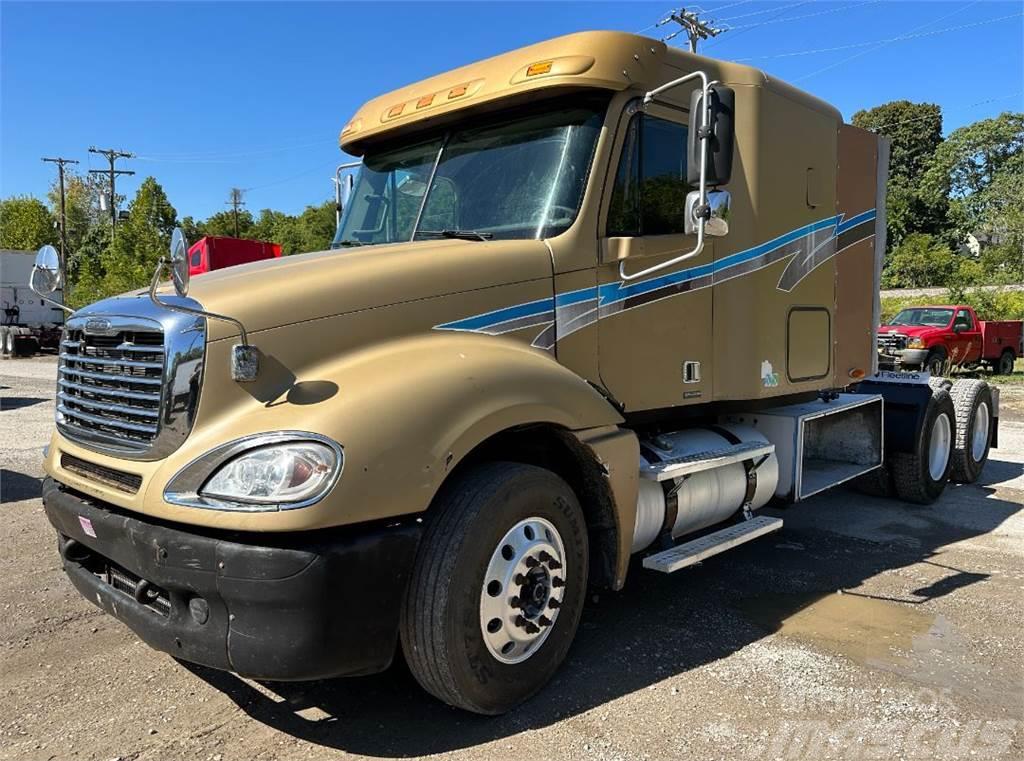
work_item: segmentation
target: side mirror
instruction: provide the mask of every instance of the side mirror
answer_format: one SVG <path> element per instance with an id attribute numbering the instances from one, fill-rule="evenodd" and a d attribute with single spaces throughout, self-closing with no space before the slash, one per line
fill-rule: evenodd
<path id="1" fill-rule="evenodd" d="M 728 183 L 731 174 L 734 144 L 734 125 L 735 93 L 733 89 L 716 84 L 709 88 L 710 114 L 707 147 L 706 180 L 708 186 L 720 186 Z M 699 88 L 693 91 L 690 102 L 690 123 L 687 140 L 687 180 L 692 187 L 699 187 L 701 143 L 700 132 L 703 121 L 701 111 L 703 103 L 702 92 Z"/>
<path id="2" fill-rule="evenodd" d="M 30 277 L 29 287 L 40 296 L 48 296 L 59 288 L 61 277 L 59 256 L 55 248 L 51 245 L 44 245 L 38 251 Z"/>
<path id="3" fill-rule="evenodd" d="M 953 332 L 957 334 L 961 333 L 967 328 L 963 323 L 958 323 L 953 325 Z"/>
<path id="4" fill-rule="evenodd" d="M 169 260 L 172 279 L 176 293 L 183 298 L 188 294 L 190 275 L 188 256 L 188 245 L 184 235 L 180 228 L 175 228 L 172 234 Z"/>
<path id="5" fill-rule="evenodd" d="M 731 204 L 731 194 L 727 191 L 712 190 L 707 193 L 707 206 L 705 228 L 705 235 L 712 237 L 720 237 L 728 235 Z M 692 191 L 687 194 L 685 208 L 684 230 L 686 234 L 696 234 L 698 230 L 697 208 L 700 201 L 700 191 Z"/>

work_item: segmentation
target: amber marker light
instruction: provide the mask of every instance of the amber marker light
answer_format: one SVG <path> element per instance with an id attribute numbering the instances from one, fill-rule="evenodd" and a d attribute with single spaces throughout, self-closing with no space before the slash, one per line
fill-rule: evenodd
<path id="1" fill-rule="evenodd" d="M 550 73 L 553 65 L 553 60 L 547 60 L 549 61 L 538 62 L 531 65 L 527 68 L 526 76 L 530 77 Z"/>
<path id="2" fill-rule="evenodd" d="M 854 368 L 849 371 L 849 377 L 855 380 L 859 380 L 864 378 L 866 374 L 866 370 L 859 368 Z"/>

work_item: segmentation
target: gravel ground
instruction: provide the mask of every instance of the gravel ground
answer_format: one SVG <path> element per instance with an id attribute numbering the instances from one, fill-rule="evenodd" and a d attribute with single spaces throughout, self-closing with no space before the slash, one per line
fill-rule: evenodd
<path id="1" fill-rule="evenodd" d="M 662 576 L 634 567 L 625 591 L 592 599 L 570 657 L 547 690 L 516 712 L 494 720 L 475 717 L 445 707 L 422 693 L 402 666 L 376 677 L 290 685 L 262 684 L 175 661 L 140 644 L 127 629 L 79 597 L 60 571 L 54 538 L 39 501 L 41 451 L 52 427 L 55 360 L 47 357 L 0 363 L 0 460 L 3 464 L 0 539 L 0 755 L 1 759 L 207 759 L 407 758 L 433 755 L 462 759 L 874 759 L 1024 759 L 1024 513 L 1024 389 L 1005 390 L 1001 442 L 978 485 L 951 487 L 937 504 L 926 509 L 838 490 L 782 512 L 786 529 L 678 574 Z"/>

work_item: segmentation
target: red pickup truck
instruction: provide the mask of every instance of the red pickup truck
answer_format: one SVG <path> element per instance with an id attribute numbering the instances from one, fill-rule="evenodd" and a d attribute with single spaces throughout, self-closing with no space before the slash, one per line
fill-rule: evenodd
<path id="1" fill-rule="evenodd" d="M 189 249 L 190 276 L 194 276 L 215 270 L 250 262 L 279 257 L 283 254 L 280 245 L 271 242 L 216 236 L 206 236 L 193 244 Z"/>
<path id="2" fill-rule="evenodd" d="M 979 320 L 974 310 L 966 305 L 909 306 L 896 314 L 889 323 L 878 327 L 879 366 L 885 369 L 909 368 L 927 370 L 934 375 L 941 375 L 951 367 L 973 367 L 985 365 L 1002 375 L 1012 373 L 1016 358 L 1024 355 L 1024 324 L 1021 320 L 987 321 Z"/>

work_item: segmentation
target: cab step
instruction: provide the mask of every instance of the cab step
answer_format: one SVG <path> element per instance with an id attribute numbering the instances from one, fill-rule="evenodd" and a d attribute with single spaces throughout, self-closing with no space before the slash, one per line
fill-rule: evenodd
<path id="1" fill-rule="evenodd" d="M 643 559 L 643 568 L 667 573 L 671 573 L 764 535 L 782 529 L 783 520 L 775 517 L 761 516 L 726 528 L 649 556 Z"/>
<path id="2" fill-rule="evenodd" d="M 717 468 L 748 460 L 766 457 L 774 452 L 774 444 L 763 442 L 746 442 L 714 450 L 696 452 L 673 458 L 642 465 L 640 471 L 640 477 L 648 480 L 663 481 L 678 478 L 698 472 Z"/>

